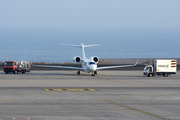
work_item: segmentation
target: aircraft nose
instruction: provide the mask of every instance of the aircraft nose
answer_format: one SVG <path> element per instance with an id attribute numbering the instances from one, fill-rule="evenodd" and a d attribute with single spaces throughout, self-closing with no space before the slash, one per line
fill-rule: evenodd
<path id="1" fill-rule="evenodd" d="M 91 71 L 95 71 L 97 68 L 97 66 L 93 65 L 91 69 L 93 70 Z"/>

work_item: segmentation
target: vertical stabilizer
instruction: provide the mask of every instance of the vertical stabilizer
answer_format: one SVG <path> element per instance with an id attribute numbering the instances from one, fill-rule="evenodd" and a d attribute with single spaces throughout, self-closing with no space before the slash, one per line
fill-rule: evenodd
<path id="1" fill-rule="evenodd" d="M 84 47 L 85 47 L 83 43 L 81 43 L 82 55 L 82 59 L 87 59 L 85 55 L 85 52 Z"/>
<path id="2" fill-rule="evenodd" d="M 101 44 L 88 45 L 84 45 L 82 42 L 81 45 L 75 45 L 63 44 L 60 45 L 66 45 L 67 46 L 81 48 L 82 50 L 82 59 L 87 59 L 85 55 L 85 51 L 84 48 L 86 47 L 99 46 Z"/>

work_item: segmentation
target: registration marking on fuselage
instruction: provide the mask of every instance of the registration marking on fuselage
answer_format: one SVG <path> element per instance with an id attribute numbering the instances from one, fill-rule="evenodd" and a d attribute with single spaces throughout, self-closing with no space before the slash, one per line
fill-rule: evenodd
<path id="1" fill-rule="evenodd" d="M 84 91 L 99 91 L 96 89 L 71 89 L 65 88 L 63 89 L 42 89 L 45 91 L 71 91 L 75 92 Z"/>

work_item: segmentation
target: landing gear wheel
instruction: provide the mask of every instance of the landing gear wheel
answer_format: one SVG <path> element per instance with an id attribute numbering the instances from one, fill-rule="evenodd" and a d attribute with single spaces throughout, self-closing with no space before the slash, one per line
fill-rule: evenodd
<path id="1" fill-rule="evenodd" d="M 77 73 L 77 75 L 80 75 L 80 70 L 78 70 Z"/>
<path id="2" fill-rule="evenodd" d="M 97 71 L 94 71 L 94 75 L 97 75 Z"/>
<path id="3" fill-rule="evenodd" d="M 95 76 L 95 71 L 92 71 L 92 76 Z"/>

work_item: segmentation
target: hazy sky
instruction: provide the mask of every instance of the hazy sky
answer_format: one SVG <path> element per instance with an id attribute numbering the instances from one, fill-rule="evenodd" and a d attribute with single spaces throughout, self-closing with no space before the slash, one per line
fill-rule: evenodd
<path id="1" fill-rule="evenodd" d="M 78 44 L 82 43 L 87 44 L 101 44 L 101 46 L 86 49 L 87 56 L 98 56 L 101 58 L 128 58 L 135 57 L 142 58 L 149 57 L 156 58 L 163 57 L 167 58 L 172 57 L 179 58 L 180 45 L 180 0 L 0 0 L 0 41 L 3 46 L 0 47 L 0 61 L 4 61 L 6 58 L 6 51 L 10 57 L 8 59 L 37 61 L 41 60 L 46 61 L 70 60 L 76 55 L 81 55 L 80 49 L 71 49 L 60 46 L 60 44 Z M 149 44 L 151 49 L 146 49 Z"/>
<path id="2" fill-rule="evenodd" d="M 0 30 L 14 30 L 18 29 L 25 30 L 61 30 L 67 31 L 71 30 L 78 31 L 91 31 L 96 30 L 100 31 L 107 30 L 133 30 L 156 29 L 163 29 L 170 30 L 168 29 L 180 30 L 180 0 L 0 0 Z"/>

